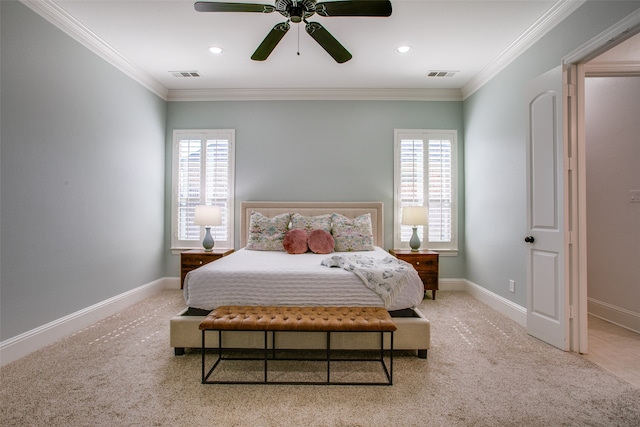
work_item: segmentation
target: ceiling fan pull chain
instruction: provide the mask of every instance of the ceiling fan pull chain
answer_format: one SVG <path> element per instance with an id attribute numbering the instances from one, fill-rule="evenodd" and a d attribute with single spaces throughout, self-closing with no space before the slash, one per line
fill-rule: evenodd
<path id="1" fill-rule="evenodd" d="M 298 46 L 297 51 L 297 55 L 300 56 L 300 26 L 298 23 L 297 28 L 297 39 Z"/>

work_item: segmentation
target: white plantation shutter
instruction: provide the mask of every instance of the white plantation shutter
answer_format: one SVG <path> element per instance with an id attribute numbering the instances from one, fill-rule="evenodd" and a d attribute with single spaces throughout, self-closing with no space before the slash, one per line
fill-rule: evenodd
<path id="1" fill-rule="evenodd" d="M 195 206 L 200 205 L 220 206 L 222 216 L 222 225 L 210 227 L 216 247 L 233 248 L 233 162 L 235 130 L 206 130 L 204 131 L 174 131 L 174 179 L 172 247 L 200 247 L 204 234 L 204 228 L 194 224 Z"/>
<path id="2" fill-rule="evenodd" d="M 422 247 L 441 250 L 447 249 L 456 250 L 457 244 L 454 232 L 457 222 L 454 198 L 456 181 L 455 177 L 456 169 L 455 158 L 456 131 L 404 130 L 395 130 L 395 185 L 394 248 L 407 248 L 412 232 L 412 227 L 400 224 L 403 206 L 426 206 L 428 210 L 428 227 L 418 226 L 418 234 L 422 242 Z"/>
<path id="3" fill-rule="evenodd" d="M 428 144 L 429 148 L 428 153 L 428 174 L 429 202 L 428 206 L 429 226 L 429 242 L 450 242 L 452 237 L 452 196 L 453 192 L 452 183 L 452 141 L 440 139 L 429 139 Z"/>
<path id="4" fill-rule="evenodd" d="M 179 173 L 178 180 L 178 240 L 198 240 L 200 233 L 200 227 L 193 225 L 195 206 L 199 204 L 201 191 L 200 180 L 202 155 L 201 157 L 202 143 L 201 139 L 183 139 L 178 142 Z"/>
<path id="5" fill-rule="evenodd" d="M 426 206 L 425 199 L 425 193 L 424 166 L 425 162 L 424 153 L 424 141 L 421 139 L 402 139 L 400 142 L 400 168 L 401 172 L 400 193 L 401 206 Z M 409 242 L 412 234 L 412 226 L 401 225 L 401 242 Z M 424 232 L 423 226 L 418 226 L 418 235 L 422 236 Z"/>

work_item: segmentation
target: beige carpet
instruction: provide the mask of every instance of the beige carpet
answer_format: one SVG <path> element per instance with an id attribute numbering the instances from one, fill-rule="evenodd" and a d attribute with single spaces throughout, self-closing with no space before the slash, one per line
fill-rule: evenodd
<path id="1" fill-rule="evenodd" d="M 564 353 L 528 336 L 522 327 L 464 293 L 439 291 L 437 300 L 424 300 L 421 307 L 432 322 L 432 347 L 427 361 L 403 353 L 394 358 L 394 386 L 200 385 L 200 356 L 196 351 L 176 358 L 168 344 L 168 321 L 183 305 L 180 291 L 165 291 L 103 321 L 0 369 L 0 425 L 5 426 L 171 426 L 175 425 L 226 426 L 634 426 L 640 425 L 640 392 L 590 362 L 570 353 Z"/>

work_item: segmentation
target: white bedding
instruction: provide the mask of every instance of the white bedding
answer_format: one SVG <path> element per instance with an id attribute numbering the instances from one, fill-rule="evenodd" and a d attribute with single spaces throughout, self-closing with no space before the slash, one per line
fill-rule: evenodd
<path id="1" fill-rule="evenodd" d="M 367 287 L 357 275 L 339 268 L 330 268 L 321 265 L 321 261 L 331 255 L 340 254 L 348 255 L 359 254 L 380 258 L 390 256 L 383 248 L 376 247 L 374 251 L 324 254 L 309 253 L 292 255 L 285 252 L 271 251 L 256 251 L 241 249 L 230 255 L 192 271 L 186 275 L 184 286 L 184 298 L 189 307 L 209 310 L 226 305 L 266 305 L 315 306 L 375 306 L 384 307 L 383 299 Z M 389 311 L 416 307 L 423 299 L 424 287 L 416 271 L 411 271 L 409 282 L 397 296 L 389 304 Z"/>

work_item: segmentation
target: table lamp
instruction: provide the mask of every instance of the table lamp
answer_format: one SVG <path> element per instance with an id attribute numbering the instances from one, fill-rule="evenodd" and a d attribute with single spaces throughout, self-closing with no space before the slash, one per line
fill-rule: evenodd
<path id="1" fill-rule="evenodd" d="M 403 207 L 401 225 L 409 225 L 413 227 L 413 232 L 409 243 L 412 251 L 418 251 L 420 247 L 421 243 L 417 233 L 417 225 L 428 225 L 428 220 L 427 209 L 422 206 L 410 206 L 408 207 Z"/>
<path id="2" fill-rule="evenodd" d="M 199 205 L 195 207 L 195 212 L 194 221 L 195 225 L 205 226 L 205 236 L 202 242 L 203 247 L 206 252 L 212 252 L 215 243 L 211 233 L 211 226 L 217 226 L 222 224 L 221 211 L 220 207 L 216 206 L 211 206 Z"/>

